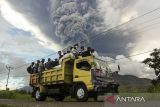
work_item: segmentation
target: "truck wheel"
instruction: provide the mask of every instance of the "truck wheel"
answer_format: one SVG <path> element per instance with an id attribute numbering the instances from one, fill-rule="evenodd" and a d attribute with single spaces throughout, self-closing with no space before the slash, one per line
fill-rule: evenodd
<path id="1" fill-rule="evenodd" d="M 54 97 L 55 101 L 63 101 L 65 98 L 65 96 L 63 95 L 57 95 Z"/>
<path id="2" fill-rule="evenodd" d="M 88 93 L 86 88 L 82 85 L 78 85 L 75 90 L 75 96 L 77 100 L 77 101 L 84 102 L 88 100 Z"/>
<path id="3" fill-rule="evenodd" d="M 44 94 L 40 93 L 39 89 L 35 91 L 35 100 L 38 101 L 45 101 L 46 100 L 46 96 Z"/>

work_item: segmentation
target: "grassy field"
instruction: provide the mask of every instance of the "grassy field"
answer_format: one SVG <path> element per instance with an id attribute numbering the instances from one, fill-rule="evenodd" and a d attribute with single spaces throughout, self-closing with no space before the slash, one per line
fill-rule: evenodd
<path id="1" fill-rule="evenodd" d="M 120 93 L 145 93 L 149 91 L 147 90 L 151 87 L 147 86 L 149 87 L 134 86 L 129 86 L 125 85 L 124 87 L 124 85 L 120 85 L 119 90 Z"/>
<path id="2" fill-rule="evenodd" d="M 125 86 L 127 85 L 123 86 L 121 85 L 119 88 L 119 92 L 118 96 L 119 95 L 122 97 L 144 97 L 146 101 L 160 101 L 160 86 L 155 86 L 157 87 L 153 86 L 148 87 L 132 86 Z M 24 93 L 23 93 L 15 91 L 0 91 L 0 99 L 14 99 L 22 101 L 21 100 L 27 101 L 25 100 L 34 101 L 34 99 L 30 96 L 32 95 Z M 76 101 L 75 99 L 71 99 L 71 97 L 66 97 L 64 101 Z M 19 107 L 17 106 L 5 105 L 1 104 L 0 103 L 0 107 Z M 104 96 L 99 96 L 98 99 L 98 101 L 104 101 Z M 48 100 L 52 100 L 54 99 L 48 98 L 46 99 Z M 89 101 L 93 101 L 93 99 L 89 99 Z M 111 95 L 113 94 L 111 93 L 110 93 Z"/>
<path id="3" fill-rule="evenodd" d="M 3 105 L 0 104 L 0 107 L 18 107 L 16 106 L 15 106 Z"/>
<path id="4" fill-rule="evenodd" d="M 31 99 L 31 95 L 27 94 L 25 94 L 19 93 L 15 91 L 0 91 L 0 99 L 15 99 L 24 100 L 25 99 L 26 100 Z"/>
<path id="5" fill-rule="evenodd" d="M 160 93 L 160 86 L 155 86 L 157 87 L 153 86 L 148 87 L 132 86 L 122 86 L 122 84 L 119 88 L 119 92 L 120 94 L 123 93 L 121 94 L 126 93 L 133 93 L 133 97 L 135 92 L 135 95 L 138 95 L 138 93 L 141 94 L 143 94 L 143 96 L 147 96 L 145 97 L 153 99 L 152 98 L 160 99 L 160 95 L 154 93 Z M 0 99 L 10 99 L 25 100 L 34 100 L 31 96 L 30 94 L 22 93 L 15 91 L 0 91 Z M 66 97 L 65 101 L 66 100 L 74 100 L 70 98 L 71 97 Z M 51 99 L 50 97 L 49 99 Z M 147 94 L 144 94 L 145 93 Z"/>

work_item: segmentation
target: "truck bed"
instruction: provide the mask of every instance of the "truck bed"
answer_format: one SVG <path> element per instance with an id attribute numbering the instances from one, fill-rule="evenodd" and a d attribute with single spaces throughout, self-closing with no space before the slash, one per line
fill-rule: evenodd
<path id="1" fill-rule="evenodd" d="M 39 83 L 43 85 L 47 85 L 54 84 L 58 82 L 64 82 L 64 74 L 62 68 L 55 68 L 57 69 L 54 68 L 49 70 L 48 70 L 41 73 L 31 74 L 30 77 L 30 85 L 35 85 L 39 84 Z"/>
<path id="2" fill-rule="evenodd" d="M 53 68 L 49 70 L 45 71 L 41 73 L 31 74 L 30 77 L 30 85 L 33 86 L 40 84 L 43 85 L 50 85 L 60 83 L 64 83 L 71 84 L 73 81 L 73 74 L 74 60 L 70 58 L 67 58 L 63 59 L 63 60 L 60 67 Z"/>

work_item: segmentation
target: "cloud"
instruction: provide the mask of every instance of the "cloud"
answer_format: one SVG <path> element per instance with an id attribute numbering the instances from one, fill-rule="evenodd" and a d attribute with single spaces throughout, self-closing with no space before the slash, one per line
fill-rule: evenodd
<path id="1" fill-rule="evenodd" d="M 16 11 L 22 14 L 32 23 L 38 26 L 39 28 L 45 35 L 46 36 L 50 39 L 54 41 L 56 43 L 58 43 L 59 42 L 57 37 L 55 35 L 54 29 L 55 29 L 51 22 L 49 21 L 51 20 L 50 15 L 49 7 L 50 5 L 49 0 L 21 0 L 21 2 L 18 1 L 20 0 L 7 0 L 13 8 Z"/>
<path id="2" fill-rule="evenodd" d="M 28 75 L 26 69 L 28 65 L 27 63 L 30 63 L 31 61 L 35 61 L 38 59 L 43 57 L 44 56 L 48 55 L 48 53 L 52 53 L 53 50 L 46 49 L 44 46 L 40 45 L 35 37 L 31 35 L 27 32 L 25 32 L 16 28 L 10 24 L 8 23 L 0 16 L 0 25 L 3 25 L 2 29 L 0 29 L 0 49 L 1 47 L 0 54 L 0 83 L 0 89 L 5 89 L 5 87 L 7 76 L 8 70 L 7 72 L 6 65 L 8 65 L 13 67 L 15 68 L 11 71 L 10 76 L 9 86 L 12 89 L 18 88 L 20 83 L 22 84 L 20 86 L 24 85 L 28 85 L 28 77 L 22 77 L 21 76 L 26 75 Z M 17 67 L 20 66 L 22 66 L 22 67 L 18 69 L 15 67 Z M 19 76 L 21 77 L 15 77 L 15 76 Z M 21 65 L 27 64 L 24 66 Z"/>
<path id="3" fill-rule="evenodd" d="M 119 63 L 121 67 L 121 69 L 120 74 L 125 75 L 132 75 L 136 76 L 140 78 L 148 78 L 152 79 L 156 77 L 153 69 L 150 69 L 149 66 L 146 65 L 140 62 L 133 60 L 129 59 L 122 55 L 120 55 L 115 58 L 117 59 L 123 58 L 125 59 L 117 60 L 116 63 Z"/>
<path id="4" fill-rule="evenodd" d="M 102 47 L 104 46 L 108 48 L 101 50 L 101 53 L 115 53 L 116 55 L 115 56 L 119 54 L 128 55 L 126 54 L 130 55 L 140 53 L 151 50 L 155 48 L 159 48 L 160 46 L 158 40 L 159 42 L 159 36 L 160 30 L 158 24 L 154 23 L 159 23 L 159 19 L 155 20 L 151 20 L 159 17 L 159 10 L 152 13 L 133 21 L 123 26 L 119 27 L 118 32 L 120 33 L 116 33 L 117 29 L 114 29 L 112 32 L 114 33 L 110 33 L 106 34 L 106 40 L 103 36 L 103 40 L 100 40 L 96 41 L 96 45 L 97 43 Z M 155 9 L 156 8 L 160 7 L 159 1 L 157 0 L 148 0 L 147 2 L 144 0 L 97 0 L 98 5 L 98 9 L 101 15 L 104 19 L 104 23 L 105 23 L 108 29 L 116 26 L 122 23 L 130 20 L 145 13 Z M 143 61 L 142 60 L 150 55 L 146 54 L 145 54 L 140 56 L 134 57 L 134 59 Z M 128 34 L 127 38 L 125 38 L 124 33 Z M 116 37 L 116 39 L 114 35 L 118 35 Z M 98 48 L 98 45 L 94 47 Z M 109 37 L 107 39 L 107 36 L 111 36 Z M 150 3 L 151 4 L 153 5 L 151 7 Z M 107 50 L 105 51 L 103 52 L 103 50 Z"/>
<path id="5" fill-rule="evenodd" d="M 4 53 L 5 55 L 5 52 L 14 54 L 19 57 L 23 58 L 27 61 L 42 57 L 42 56 L 46 56 L 48 54 L 53 52 L 53 50 L 47 49 L 43 46 L 39 44 L 38 40 L 28 32 L 24 32 L 23 30 L 20 30 L 16 28 L 10 24 L 0 16 L 0 25 L 4 25 L 2 26 L 0 26 L 0 45 L 1 51 L 0 49 L 0 54 Z M 5 59 L 0 59 L 3 60 Z"/>
<path id="6" fill-rule="evenodd" d="M 107 62 L 112 72 L 117 71 L 118 71 L 118 65 L 119 65 L 121 70 L 120 70 L 119 74 L 124 75 L 131 75 L 141 78 L 147 78 L 151 79 L 156 78 L 156 77 L 155 73 L 153 69 L 149 68 L 150 67 L 140 62 L 126 58 L 124 55 L 117 55 L 115 59 L 113 58 L 101 56 L 97 56 L 101 59 Z"/>
<path id="7" fill-rule="evenodd" d="M 105 23 L 105 28 L 104 27 L 103 23 L 102 26 L 98 28 L 94 27 L 95 32 L 91 33 L 91 32 L 92 31 L 88 30 L 90 34 L 86 36 L 76 36 L 76 38 L 73 37 L 72 34 L 68 33 L 69 36 L 65 35 L 61 38 L 61 35 L 55 36 L 56 27 L 53 24 L 53 17 L 51 17 L 51 13 L 54 14 L 57 9 L 61 10 L 61 13 L 70 11 L 71 13 L 75 12 L 76 13 L 75 9 L 75 0 L 69 0 L 65 1 L 61 0 L 62 3 L 63 1 L 63 9 L 61 9 L 61 6 L 57 5 L 57 1 L 60 3 L 61 2 L 57 0 L 39 0 L 35 1 L 31 0 L 21 0 L 21 2 L 18 1 L 20 0 L 7 0 L 7 1 L 13 8 L 13 9 L 17 11 L 27 18 L 29 21 L 38 26 L 39 29 L 44 33 L 46 37 L 51 39 L 53 41 L 58 41 L 55 43 L 60 43 L 61 39 L 63 39 L 67 41 L 74 41 L 78 39 L 87 39 L 89 42 L 92 37 L 98 36 L 96 34 L 103 31 L 104 30 L 118 25 L 123 22 L 127 21 L 142 14 L 151 10 L 157 7 L 160 7 L 158 2 L 160 1 L 156 0 L 148 0 L 148 3 L 144 0 L 87 0 L 84 2 L 80 1 L 79 5 L 76 6 L 80 6 L 78 11 L 82 13 L 84 16 L 84 13 L 88 12 L 87 9 L 91 10 L 85 6 L 90 5 L 89 7 L 91 7 L 95 10 L 97 15 L 99 15 L 100 19 L 104 19 L 98 22 Z M 140 40 L 139 36 L 144 35 L 144 38 L 146 38 L 145 43 L 150 42 L 148 36 L 145 36 L 145 34 L 140 34 L 136 32 L 135 28 L 137 28 L 137 26 L 134 27 L 133 25 L 135 25 L 142 21 L 147 19 L 146 17 L 141 20 L 135 21 L 131 24 L 127 24 L 126 27 L 122 26 L 127 30 L 122 29 L 118 31 L 119 35 L 116 31 L 113 30 L 110 35 L 110 33 L 105 35 L 107 36 L 111 36 L 109 38 L 113 40 L 111 41 L 110 41 L 106 38 L 99 39 L 96 43 L 92 42 L 91 41 L 91 46 L 92 46 L 96 49 L 100 50 L 100 53 L 105 54 L 109 51 L 110 52 L 106 55 L 113 53 L 115 55 L 122 54 L 126 55 L 127 54 L 133 54 L 138 48 L 136 47 L 142 46 L 143 39 Z M 97 20 L 92 20 L 93 17 L 92 14 L 86 14 L 92 18 L 87 22 L 94 22 Z M 105 44 L 109 47 L 104 46 L 101 50 L 99 48 L 99 46 L 105 45 L 104 41 L 109 42 L 109 43 Z M 127 45 L 131 43 L 140 45 L 132 45 L 129 49 Z M 128 33 L 128 37 L 126 39 L 124 36 L 124 32 Z M 156 15 L 154 14 L 150 16 L 147 18 L 151 18 Z M 117 35 L 118 39 L 117 38 L 116 40 L 114 35 Z M 70 27 L 66 27 L 68 28 L 66 31 L 67 33 Z M 158 37 L 157 32 L 156 34 L 156 40 Z M 117 43 L 117 48 L 116 45 L 111 43 Z M 76 33 L 72 32 L 70 32 L 74 35 Z M 155 33 L 151 33 L 151 35 L 155 35 Z M 147 45 L 143 45 L 145 49 Z M 67 6 L 73 4 L 74 6 Z M 84 4 L 81 7 L 80 4 Z M 154 4 L 151 7 L 150 4 Z M 81 28 L 83 27 L 85 26 L 81 26 Z M 60 33 L 62 33 L 61 30 Z M 79 28 L 79 23 L 78 26 Z M 132 27 L 130 28 L 131 25 Z M 63 27 L 58 27 L 61 28 Z M 122 42 L 121 40 L 122 37 Z"/>
<path id="8" fill-rule="evenodd" d="M 97 0 L 98 2 L 97 1 L 98 5 L 98 8 L 101 14 L 102 17 L 103 15 L 106 25 L 108 25 L 108 27 L 112 27 L 117 25 L 125 21 L 127 21 L 132 18 L 138 15 L 137 14 L 137 13 L 134 7 L 136 5 L 137 1 L 138 0 Z"/>
<path id="9" fill-rule="evenodd" d="M 9 83 L 9 88 L 13 89 L 17 88 L 23 85 L 27 85 L 28 80 L 27 78 L 29 77 L 13 77 L 16 76 L 22 76 L 28 74 L 26 70 L 26 67 L 29 65 L 25 66 L 24 66 L 20 69 L 16 69 L 15 67 L 20 64 L 24 64 L 26 63 L 25 59 L 18 57 L 16 54 L 8 52 L 0 52 L 0 71 L 1 69 L 0 74 L 0 89 L 5 89 L 5 87 L 7 79 L 8 70 L 6 69 L 6 65 L 10 66 L 14 68 L 15 69 L 11 70 L 10 74 Z M 21 85 L 20 84 L 21 82 Z"/>
<path id="10" fill-rule="evenodd" d="M 29 81 L 29 79 L 23 78 L 16 78 L 10 77 L 8 83 L 8 87 L 11 91 L 12 90 L 18 89 L 25 86 L 29 86 L 26 84 L 27 80 Z M 1 90 L 5 90 L 6 89 L 6 85 L 5 87 L 6 83 L 7 79 L 6 81 L 5 79 L 1 81 L 0 84 L 0 88 Z"/>
<path id="11" fill-rule="evenodd" d="M 13 10 L 10 5 L 7 1 L 4 0 L 0 2 L 1 9 L 0 7 L 0 9 L 2 17 L 11 24 L 15 27 L 19 29 L 23 30 L 27 32 L 29 32 L 37 38 L 39 43 L 47 48 L 48 48 L 52 49 L 56 51 L 60 49 L 59 45 L 58 45 L 49 39 L 47 37 L 39 28 L 38 26 L 32 23 L 27 19 L 26 18 L 24 15 L 18 12 Z M 15 17 L 12 17 L 13 16 Z"/>
<path id="12" fill-rule="evenodd" d="M 92 39 L 91 37 L 91 46 L 101 55 L 113 57 L 113 58 L 120 54 L 125 54 L 123 55 L 127 56 L 131 53 L 129 52 L 135 47 L 131 47 L 126 49 L 126 48 L 131 42 L 134 43 L 135 43 L 137 39 L 136 38 L 136 34 L 135 36 L 133 31 L 133 33 L 126 33 L 130 31 L 126 30 L 123 30 L 119 29 L 121 30 L 114 30 L 110 32 L 102 33 L 104 34 L 96 35 L 97 37 L 98 35 L 97 39 Z"/>
<path id="13" fill-rule="evenodd" d="M 18 35 L 14 36 L 8 34 L 7 36 L 6 34 L 4 39 L 3 37 L 0 41 L 0 42 L 4 44 L 3 45 L 1 48 L 0 52 L 5 52 L 16 53 L 18 55 L 20 56 L 18 57 L 22 56 L 22 57 L 26 55 L 34 57 L 40 57 L 44 56 L 48 54 L 48 52 L 51 53 L 51 50 L 48 50 L 46 49 L 38 43 L 37 39 L 36 39 L 33 37 L 24 36 L 22 33 L 22 35 Z M 4 43 L 2 42 L 4 41 Z"/>
<path id="14" fill-rule="evenodd" d="M 21 82 L 21 86 L 24 85 L 28 85 L 28 77 L 14 77 L 17 76 L 21 76 L 26 75 L 28 74 L 26 70 L 26 69 L 28 65 L 21 67 L 23 68 L 17 69 L 16 68 L 18 66 L 23 65 L 27 63 L 40 58 L 49 54 L 53 52 L 53 50 L 52 49 L 48 49 L 43 45 L 42 45 L 39 43 L 40 39 L 36 37 L 32 34 L 32 30 L 26 28 L 29 28 L 25 26 L 24 27 L 22 26 L 26 24 L 18 24 L 16 25 L 16 21 L 20 18 L 14 19 L 14 20 L 17 20 L 13 23 L 5 19 L 6 15 L 5 18 L 2 14 L 2 10 L 1 12 L 0 19 L 0 49 L 0 73 L 0 88 L 6 89 L 5 88 L 6 81 L 8 70 L 7 72 L 6 65 L 9 65 L 15 68 L 11 71 L 10 75 L 11 77 L 9 83 L 9 87 L 14 88 L 14 89 L 18 87 Z M 2 6 L 2 1 L 0 1 L 0 5 Z M 0 7 L 0 9 L 2 9 L 2 7 Z"/>

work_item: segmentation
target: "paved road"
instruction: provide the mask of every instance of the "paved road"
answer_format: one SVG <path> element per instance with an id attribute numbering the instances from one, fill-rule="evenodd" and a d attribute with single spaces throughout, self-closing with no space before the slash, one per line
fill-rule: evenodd
<path id="1" fill-rule="evenodd" d="M 13 105 L 20 107 L 160 107 L 160 101 L 155 101 L 142 103 L 138 104 L 139 103 L 126 104 L 122 103 L 118 104 L 113 104 L 102 102 L 67 102 L 69 101 L 64 102 L 60 102 L 50 101 L 40 102 L 25 100 L 26 101 L 22 100 L 13 100 L 1 99 L 0 102 L 0 104 L 4 104 Z"/>

